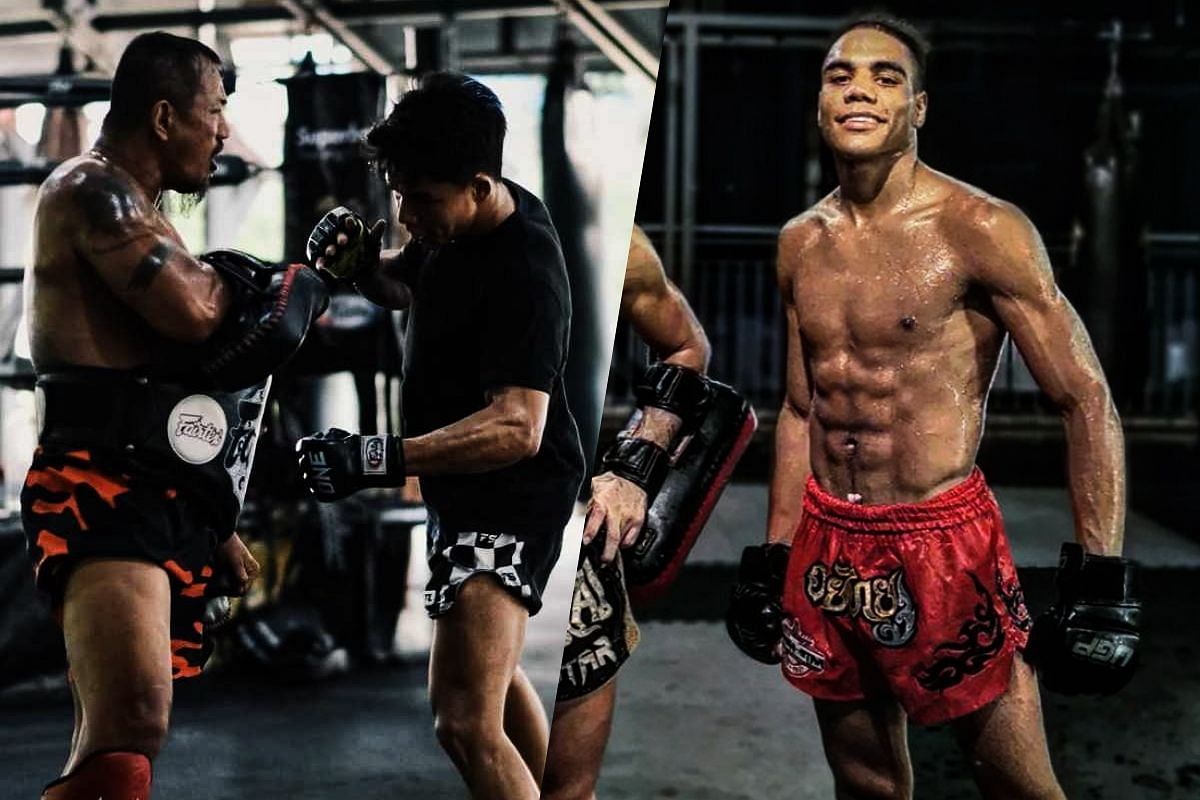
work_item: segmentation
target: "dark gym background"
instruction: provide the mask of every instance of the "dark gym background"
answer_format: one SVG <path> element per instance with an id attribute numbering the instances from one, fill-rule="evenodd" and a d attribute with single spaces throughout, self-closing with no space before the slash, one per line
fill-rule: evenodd
<path id="1" fill-rule="evenodd" d="M 31 371 L 21 323 L 21 279 L 27 262 L 35 189 L 56 164 L 91 146 L 107 106 L 109 78 L 125 43 L 141 31 L 161 29 L 200 39 L 218 51 L 229 69 L 231 133 L 207 199 L 187 215 L 173 200 L 168 213 L 191 250 L 238 247 L 274 263 L 302 259 L 308 231 L 324 211 L 338 204 L 394 219 L 388 194 L 361 157 L 360 137 L 421 72 L 453 68 L 479 77 L 499 94 L 509 120 L 504 173 L 546 199 L 562 240 L 572 284 L 573 319 L 567 393 L 584 439 L 594 443 L 654 84 L 666 0 L 546 0 L 11 0 L 0 14 L 0 458 L 5 490 L 0 500 L 0 798 L 32 798 L 60 772 L 69 744 L 72 714 L 60 634 L 35 592 L 15 502 L 35 441 Z M 463 796 L 462 782 L 435 742 L 424 684 L 430 625 L 421 608 L 424 568 L 423 510 L 413 493 L 364 492 L 334 505 L 317 506 L 298 489 L 291 446 L 298 436 L 333 425 L 364 431 L 399 429 L 399 342 L 405 321 L 347 293 L 338 295 L 297 358 L 277 376 L 240 532 L 264 565 L 264 576 L 220 636 L 218 656 L 202 678 L 178 684 L 170 738 L 155 766 L 155 796 L 221 798 L 450 798 Z M 522 663 L 548 708 L 554 698 L 581 523 L 570 524 L 542 612 L 529 625 Z"/>
<path id="2" fill-rule="evenodd" d="M 928 121 L 919 135 L 919 154 L 928 165 L 1016 204 L 1030 216 L 1046 242 L 1061 285 L 1087 323 L 1122 412 L 1129 463 L 1129 515 L 1126 552 L 1142 561 L 1149 620 L 1143 671 L 1122 694 L 1105 700 L 1043 697 L 1054 764 L 1069 796 L 1084 798 L 1200 797 L 1200 753 L 1193 634 L 1200 563 L 1197 310 L 1200 293 L 1200 156 L 1200 3 L 907 2 L 884 7 L 916 23 L 931 38 Z M 776 411 L 782 399 L 784 337 L 774 270 L 775 237 L 781 225 L 835 187 L 835 177 L 815 126 L 819 68 L 834 28 L 861 3 L 756 0 L 676 0 L 671 4 L 636 219 L 654 238 L 671 274 L 692 301 L 715 349 L 710 372 L 751 395 L 763 423 L 671 597 L 643 613 L 643 646 L 626 670 L 600 795 L 610 798 L 825 798 L 833 794 L 809 703 L 771 670 L 737 655 L 719 623 L 741 548 L 765 536 L 767 474 Z M 1050 599 L 1059 543 L 1072 537 L 1061 420 L 1044 402 L 1019 358 L 1008 350 L 994 385 L 980 462 L 1001 501 L 1031 608 L 1037 613 Z M 976 797 L 948 729 L 911 729 L 918 798 Z M 646 356 L 628 330 L 620 330 L 615 347 L 605 426 L 611 432 L 628 411 L 630 370 Z"/>

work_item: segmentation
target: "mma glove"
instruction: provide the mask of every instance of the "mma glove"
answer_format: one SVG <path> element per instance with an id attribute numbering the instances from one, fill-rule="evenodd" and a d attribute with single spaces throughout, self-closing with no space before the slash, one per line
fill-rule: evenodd
<path id="1" fill-rule="evenodd" d="M 379 263 L 383 237 L 386 225 L 381 219 L 368 229 L 363 218 L 344 206 L 340 206 L 325 214 L 312 231 L 307 243 L 306 253 L 310 265 L 332 278 L 352 280 L 359 276 L 374 271 Z M 339 246 L 337 239 L 339 232 L 347 237 L 347 243 Z M 326 251 L 332 244 L 336 249 L 335 256 L 327 256 Z M 317 267 L 317 259 L 322 259 L 321 267 Z"/>
<path id="2" fill-rule="evenodd" d="M 782 596 L 790 550 L 790 545 L 779 543 L 767 543 L 744 548 L 740 564 L 737 582 L 732 591 L 726 617 L 726 628 L 735 645 L 748 656 L 765 664 L 777 664 L 781 661 L 776 649 L 782 637 Z"/>
<path id="3" fill-rule="evenodd" d="M 295 446 L 304 485 L 322 502 L 330 502 L 342 499 L 364 488 L 395 487 L 403 484 L 405 475 L 402 438 L 391 435 L 358 435 L 336 428 L 332 428 L 324 432 L 300 439 Z"/>
<path id="4" fill-rule="evenodd" d="M 1140 645 L 1142 607 L 1136 589 L 1137 564 L 1129 559 L 1085 553 L 1078 543 L 1063 543 L 1056 580 L 1059 598 L 1035 623 L 1027 648 L 1029 659 L 1036 666 L 1047 689 L 1064 694 L 1112 694 L 1127 684 L 1136 670 Z"/>

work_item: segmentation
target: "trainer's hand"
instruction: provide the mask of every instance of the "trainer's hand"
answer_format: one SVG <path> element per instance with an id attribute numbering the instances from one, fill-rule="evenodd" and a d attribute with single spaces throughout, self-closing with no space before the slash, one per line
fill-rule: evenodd
<path id="1" fill-rule="evenodd" d="M 214 582 L 223 596 L 242 596 L 247 593 L 260 573 L 260 565 L 236 533 L 235 533 L 217 547 L 217 566 L 215 572 Z"/>
<path id="2" fill-rule="evenodd" d="M 588 544 L 602 531 L 605 538 L 601 558 L 603 562 L 608 563 L 614 560 L 619 548 L 633 546 L 642 529 L 647 511 L 647 495 L 644 490 L 627 480 L 610 473 L 604 473 L 592 479 L 592 495 L 589 505 L 583 535 L 584 544 Z"/>
<path id="3" fill-rule="evenodd" d="M 402 485 L 404 480 L 404 461 L 400 438 L 386 434 L 364 436 L 336 428 L 332 428 L 324 432 L 300 439 L 295 446 L 304 485 L 322 502 L 337 501 L 364 488 Z"/>
<path id="4" fill-rule="evenodd" d="M 780 543 L 768 543 L 744 548 L 739 568 L 738 580 L 731 593 L 726 619 L 727 632 L 737 647 L 750 657 L 765 664 L 778 664 L 781 660 L 779 649 L 782 638 L 782 595 L 791 546 Z"/>
<path id="5" fill-rule="evenodd" d="M 416 476 L 406 476 L 405 480 L 401 488 L 400 497 L 402 502 L 418 505 L 423 503 L 423 497 L 421 491 L 419 480 Z"/>
<path id="6" fill-rule="evenodd" d="M 1136 590 L 1137 564 L 1129 559 L 1088 554 L 1077 543 L 1065 543 L 1062 548 L 1056 582 L 1060 598 L 1035 622 L 1027 648 L 1027 658 L 1036 665 L 1046 689 L 1063 694 L 1110 694 L 1119 690 L 1131 679 L 1137 667 L 1140 647 L 1142 606 Z"/>
<path id="7" fill-rule="evenodd" d="M 386 225 L 385 220 L 379 219 L 368 229 L 364 220 L 359 216 L 345 207 L 339 207 L 325 214 L 314 228 L 307 243 L 307 254 L 310 264 L 315 268 L 336 278 L 355 279 L 372 272 L 378 267 Z"/>

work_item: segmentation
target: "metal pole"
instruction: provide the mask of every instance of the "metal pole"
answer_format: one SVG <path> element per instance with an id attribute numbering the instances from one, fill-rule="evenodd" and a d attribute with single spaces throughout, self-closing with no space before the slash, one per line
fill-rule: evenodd
<path id="1" fill-rule="evenodd" d="M 451 12 L 447 16 L 440 33 L 441 57 L 440 61 L 442 69 L 461 70 L 461 50 L 459 43 L 457 17 Z"/>
<path id="2" fill-rule="evenodd" d="M 663 40 L 667 59 L 666 86 L 660 82 L 665 99 L 663 106 L 665 146 L 664 159 L 664 221 L 663 244 L 664 264 L 669 275 L 678 280 L 678 227 L 677 223 L 679 180 L 678 148 L 680 63 L 678 42 L 673 38 Z"/>
<path id="3" fill-rule="evenodd" d="M 682 219 L 681 266 L 679 276 L 681 287 L 686 295 L 694 292 L 694 264 L 698 154 L 699 53 L 699 22 L 693 18 L 684 28 L 683 102 L 682 173 Z"/>

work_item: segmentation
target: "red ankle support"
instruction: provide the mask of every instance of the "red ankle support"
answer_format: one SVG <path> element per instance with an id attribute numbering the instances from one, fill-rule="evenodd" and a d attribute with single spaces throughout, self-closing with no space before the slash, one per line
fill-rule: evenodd
<path id="1" fill-rule="evenodd" d="M 149 800 L 152 772 L 150 758 L 140 753 L 121 751 L 96 752 L 88 756 L 70 773 L 46 786 L 41 800 Z"/>

